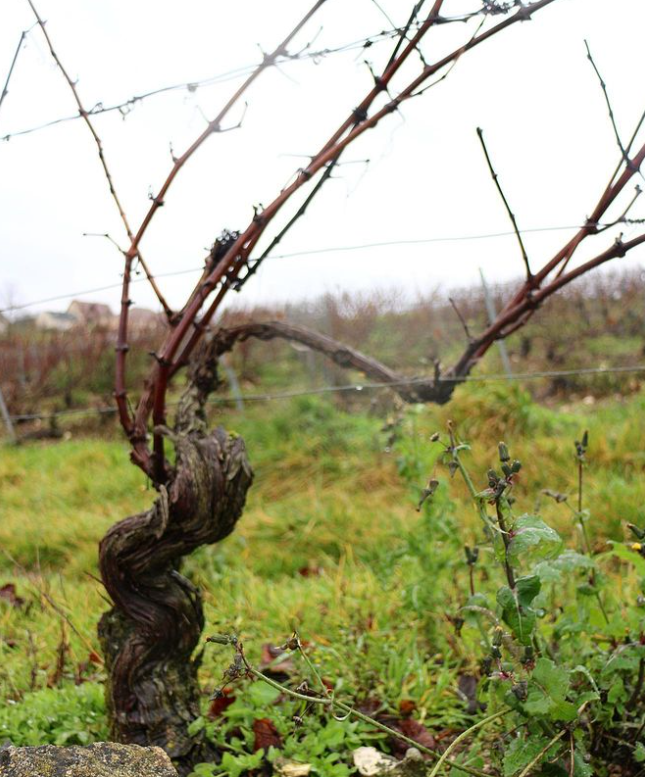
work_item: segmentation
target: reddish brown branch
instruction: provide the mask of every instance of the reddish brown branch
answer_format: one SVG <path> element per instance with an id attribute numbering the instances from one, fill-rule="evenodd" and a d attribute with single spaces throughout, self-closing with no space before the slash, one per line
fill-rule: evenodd
<path id="1" fill-rule="evenodd" d="M 514 214 L 500 184 L 498 175 L 495 170 L 484 139 L 482 128 L 477 128 L 477 132 L 485 157 L 489 171 L 504 205 L 510 220 L 519 245 L 525 268 L 528 284 L 532 283 L 532 275 L 528 255 Z"/>
<path id="2" fill-rule="evenodd" d="M 618 238 L 613 246 L 567 273 L 558 276 L 550 283 L 540 288 L 527 289 L 525 293 L 516 297 L 514 305 L 503 310 L 485 332 L 475 339 L 460 358 L 456 365 L 447 373 L 447 377 L 465 377 L 496 340 L 505 338 L 525 323 L 544 301 L 562 288 L 586 273 L 613 259 L 624 256 L 631 250 L 645 243 L 645 233 L 629 241 L 624 242 Z"/>
<path id="3" fill-rule="evenodd" d="M 38 13 L 32 0 L 27 0 L 42 31 L 52 57 L 67 83 L 74 97 L 79 113 L 90 132 L 96 144 L 100 161 L 113 199 L 129 239 L 133 242 L 133 236 L 126 213 L 116 190 L 113 178 L 107 163 L 102 142 L 90 118 L 90 114 L 85 108 L 80 98 L 76 85 L 65 68 L 54 48 L 44 22 Z M 146 275 L 169 321 L 173 319 L 173 314 L 141 254 L 137 249 L 133 254 L 127 253 L 124 274 L 124 289 L 121 300 L 122 317 L 127 318 L 127 312 L 131 303 L 128 292 L 133 258 L 137 256 L 140 264 Z M 126 432 L 131 433 L 132 427 L 128 409 L 124 385 L 119 386 L 118 379 L 116 393 L 120 420 Z M 125 335 L 127 324 L 121 337 L 121 325 L 119 329 L 119 337 L 117 343 L 117 376 L 122 371 L 122 367 L 128 347 Z"/>
<path id="4" fill-rule="evenodd" d="M 212 318 L 227 290 L 246 267 L 250 252 L 270 222 L 294 193 L 303 186 L 350 144 L 368 130 L 374 127 L 385 117 L 397 110 L 404 101 L 416 96 L 416 91 L 437 72 L 495 34 L 515 23 L 530 18 L 532 13 L 550 4 L 554 0 L 541 0 L 525 7 L 484 33 L 471 38 L 468 42 L 432 65 L 425 65 L 419 75 L 370 117 L 368 111 L 377 96 L 386 91 L 390 82 L 405 61 L 416 49 L 422 38 L 437 21 L 441 3 L 437 0 L 428 16 L 394 62 L 388 65 L 382 76 L 375 79 L 375 84 L 358 108 L 353 111 L 294 181 L 279 194 L 267 208 L 257 215 L 202 284 L 208 293 L 221 283 L 221 289 L 200 320 L 201 327 L 206 326 Z M 165 397 L 169 378 L 178 364 L 184 363 L 190 355 L 190 348 L 200 340 L 197 336 L 189 338 L 190 347 L 180 352 L 203 305 L 206 293 L 193 294 L 174 332 L 170 333 L 159 355 L 158 362 L 138 406 L 135 421 L 136 437 L 143 437 L 150 410 L 156 427 L 165 422 Z M 156 452 L 154 477 L 163 479 L 164 464 L 159 455 L 163 448 L 163 440 L 159 437 L 155 445 Z M 151 472 L 146 445 L 139 445 L 134 454 L 135 461 Z"/>
<path id="5" fill-rule="evenodd" d="M 273 51 L 265 56 L 263 61 L 235 92 L 207 127 L 185 152 L 175 159 L 171 169 L 134 236 L 127 252 L 123 280 L 120 323 L 119 327 L 115 394 L 121 422 L 134 447 L 133 460 L 146 471 L 150 472 L 149 456 L 147 452 L 145 425 L 135 423 L 135 419 L 131 418 L 127 402 L 125 375 L 130 280 L 132 261 L 137 254 L 139 245 L 156 212 L 164 203 L 165 197 L 177 174 L 197 150 L 212 134 L 221 131 L 221 123 L 242 96 L 261 74 L 275 63 L 276 59 L 285 52 L 288 45 L 297 34 L 327 0 L 319 0 Z M 158 454 L 157 459 L 163 450 L 163 441 L 159 436 L 156 442 Z M 158 365 L 164 368 L 166 357 L 162 354 Z M 156 414 L 161 424 L 165 419 L 165 414 L 161 412 Z"/>

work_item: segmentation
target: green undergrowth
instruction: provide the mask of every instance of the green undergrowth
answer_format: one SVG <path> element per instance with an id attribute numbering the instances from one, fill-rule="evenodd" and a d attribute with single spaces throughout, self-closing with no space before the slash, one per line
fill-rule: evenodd
<path id="1" fill-rule="evenodd" d="M 244 436 L 257 477 L 235 534 L 216 546 L 201 549 L 185 563 L 185 570 L 204 592 L 207 632 L 241 635 L 251 663 L 262 664 L 264 644 L 282 644 L 296 628 L 326 682 L 342 697 L 394 720 L 410 714 L 436 735 L 462 731 L 476 719 L 459 686 L 464 677 L 481 677 L 481 633 L 470 624 L 458 629 L 457 616 L 469 592 L 469 569 L 463 558 L 463 545 L 482 546 L 476 585 L 488 593 L 498 590 L 493 552 L 483 545 L 480 518 L 462 481 L 450 478 L 430 435 L 445 431 L 449 419 L 472 447 L 464 456 L 483 490 L 487 469 L 497 463 L 497 442 L 503 438 L 523 465 L 512 491 L 525 512 L 536 512 L 561 535 L 567 548 L 579 550 L 580 532 L 569 511 L 542 491 L 576 495 L 574 441 L 588 428 L 590 444 L 585 472 L 585 499 L 594 509 L 588 525 L 609 600 L 618 614 L 639 595 L 639 574 L 634 565 L 611 556 L 608 541 L 624 542 L 626 522 L 641 526 L 645 489 L 642 431 L 645 397 L 552 410 L 539 406 L 521 389 L 491 383 L 484 388 L 470 384 L 459 389 L 451 403 L 443 408 L 414 406 L 384 418 L 356 405 L 348 413 L 329 400 L 304 398 L 248 406 L 243 415 L 228 411 L 212 419 Z M 140 472 L 129 464 L 126 445 L 118 440 L 80 439 L 3 449 L 0 454 L 0 690 L 0 737 L 18 744 L 81 743 L 106 737 L 96 623 L 108 604 L 96 576 L 97 541 L 113 522 L 149 506 L 154 496 Z M 264 755 L 311 763 L 315 774 L 343 777 L 353 769 L 347 753 L 361 744 L 393 745 L 386 736 L 350 719 L 340 722 L 324 712 L 300 708 L 298 702 L 270 699 L 257 683 L 243 682 L 234 687 L 235 701 L 215 722 L 206 716 L 196 726 L 229 754 L 221 768 L 232 777 L 254 767 L 254 720 L 271 719 L 284 747 Z M 206 693 L 219 688 L 231 657 L 226 650 L 207 650 L 201 674 Z M 434 477 L 439 481 L 431 500 L 416 511 L 424 486 Z M 550 592 L 556 599 L 569 590 L 555 570 Z M 288 672 L 294 681 L 312 677 L 294 658 Z M 200 774 L 220 774 L 216 767 L 203 766 Z"/>

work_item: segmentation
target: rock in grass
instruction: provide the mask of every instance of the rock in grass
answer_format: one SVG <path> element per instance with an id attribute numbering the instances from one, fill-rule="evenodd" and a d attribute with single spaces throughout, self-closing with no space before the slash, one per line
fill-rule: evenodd
<path id="1" fill-rule="evenodd" d="M 19 747 L 7 746 L 0 749 L 0 777 L 177 777 L 177 773 L 166 753 L 161 748 L 111 743 L 97 743 L 87 746 L 58 747 L 51 745 L 32 747 Z"/>
<path id="2" fill-rule="evenodd" d="M 400 761 L 379 751 L 373 747 L 360 747 L 353 751 L 353 760 L 359 774 L 368 777 L 422 777 L 428 772 L 428 764 L 424 761 L 420 752 L 415 748 L 409 748 L 404 759 Z"/>

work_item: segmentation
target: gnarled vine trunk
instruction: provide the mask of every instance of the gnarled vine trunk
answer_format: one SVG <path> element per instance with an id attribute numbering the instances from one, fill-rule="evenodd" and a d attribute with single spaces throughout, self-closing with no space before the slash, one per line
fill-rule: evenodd
<path id="1" fill-rule="evenodd" d="M 229 435 L 222 428 L 208 432 L 204 408 L 206 398 L 217 382 L 216 359 L 205 345 L 191 370 L 189 387 L 180 403 L 173 431 L 163 431 L 175 445 L 176 459 L 166 483 L 157 485 L 159 495 L 149 510 L 127 518 L 111 528 L 100 544 L 99 558 L 102 580 L 115 606 L 100 619 L 99 634 L 106 660 L 109 681 L 106 692 L 113 736 L 117 741 L 163 747 L 184 774 L 195 763 L 213 756 L 206 743 L 188 735 L 188 725 L 199 715 L 198 658 L 193 656 L 205 623 L 200 592 L 180 572 L 181 559 L 202 545 L 214 543 L 230 534 L 240 516 L 253 477 L 242 438 Z"/>

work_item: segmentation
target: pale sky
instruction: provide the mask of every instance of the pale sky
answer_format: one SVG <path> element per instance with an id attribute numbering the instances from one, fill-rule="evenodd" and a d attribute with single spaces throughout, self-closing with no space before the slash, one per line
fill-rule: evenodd
<path id="1" fill-rule="evenodd" d="M 505 191 L 524 230 L 579 225 L 592 209 L 619 157 L 602 92 L 585 54 L 585 37 L 606 80 L 622 134 L 627 138 L 645 105 L 645 0 L 557 0 L 527 23 L 515 25 L 463 57 L 445 81 L 366 134 L 345 156 L 349 160 L 276 252 L 286 254 L 384 241 L 421 240 L 508 232 L 509 222 L 489 175 L 475 131 L 481 125 Z M 366 58 L 378 66 L 391 51 L 391 42 L 311 60 L 287 63 L 263 75 L 247 95 L 248 105 L 241 130 L 211 137 L 180 174 L 140 248 L 156 274 L 201 267 L 205 250 L 223 229 L 244 229 L 256 204 L 271 202 L 303 160 L 297 156 L 313 153 L 371 87 Z M 168 84 L 197 81 L 258 62 L 261 50 L 271 50 L 310 6 L 313 0 L 225 2 L 194 0 L 36 0 L 56 48 L 88 108 L 101 101 L 107 105 Z M 108 232 L 125 246 L 125 236 L 101 170 L 93 140 L 83 123 L 75 120 L 0 143 L 0 308 L 119 282 L 122 257 L 107 240 L 82 235 Z M 246 304 L 312 298 L 328 291 L 396 287 L 414 295 L 477 281 L 480 266 L 491 283 L 520 275 L 521 264 L 514 236 L 463 241 L 422 243 L 269 259 L 242 293 Z M 181 153 L 239 84 L 238 80 L 163 94 L 138 103 L 125 120 L 116 112 L 94 118 L 118 189 L 132 223 L 137 225 L 171 166 L 169 147 Z M 50 57 L 38 28 L 30 31 L 0 111 L 0 136 L 76 112 L 72 95 Z M 326 49 L 361 39 L 390 26 L 372 0 L 329 0 L 291 48 Z M 2 0 L 0 7 L 0 90 L 21 32 L 34 22 L 26 0 Z M 474 28 L 455 23 L 433 29 L 422 48 L 430 61 L 467 39 Z M 526 233 L 525 242 L 536 267 L 570 236 L 571 230 Z M 198 272 L 159 280 L 172 305 L 182 305 Z M 406 21 L 411 2 L 380 0 L 380 5 L 398 26 Z M 444 13 L 452 16 L 480 5 L 476 0 L 445 0 Z M 83 296 L 118 308 L 118 288 Z M 141 283 L 131 293 L 137 305 L 154 306 L 153 294 Z M 69 299 L 28 308 L 65 310 Z M 643 247 L 624 261 L 643 263 Z M 613 237 L 592 245 L 594 255 Z"/>

